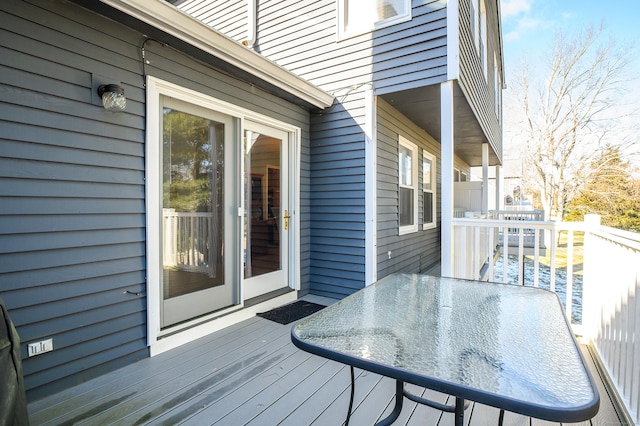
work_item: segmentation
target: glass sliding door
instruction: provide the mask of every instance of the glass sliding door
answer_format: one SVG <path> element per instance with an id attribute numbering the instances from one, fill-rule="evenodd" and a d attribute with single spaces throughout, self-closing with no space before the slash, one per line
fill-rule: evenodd
<path id="1" fill-rule="evenodd" d="M 226 189 L 229 173 L 226 158 L 233 145 L 229 144 L 234 122 L 230 117 L 169 98 L 162 98 L 162 162 L 161 166 L 162 184 L 162 273 L 161 277 L 162 313 L 161 325 L 165 327 L 232 305 L 232 284 L 229 279 L 231 265 L 225 260 L 224 251 L 230 242 L 225 231 L 233 219 L 227 214 L 229 199 Z"/>

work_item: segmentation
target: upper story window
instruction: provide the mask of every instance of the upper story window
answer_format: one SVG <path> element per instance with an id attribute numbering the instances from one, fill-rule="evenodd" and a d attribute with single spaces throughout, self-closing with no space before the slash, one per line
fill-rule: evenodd
<path id="1" fill-rule="evenodd" d="M 423 229 L 428 229 L 436 227 L 436 160 L 435 156 L 423 150 L 423 164 L 422 168 L 423 180 L 422 179 L 423 187 Z"/>
<path id="2" fill-rule="evenodd" d="M 399 233 L 400 235 L 418 231 L 418 167 L 419 169 L 418 147 L 400 135 L 399 139 L 398 162 L 399 190 Z"/>
<path id="3" fill-rule="evenodd" d="M 411 19 L 411 0 L 338 0 L 338 18 L 339 38 L 344 38 L 360 34 L 388 26 L 407 21 Z"/>
<path id="4" fill-rule="evenodd" d="M 486 13 L 485 0 L 469 0 L 470 22 L 470 28 L 474 43 L 480 59 L 485 78 L 487 78 L 487 32 Z"/>
<path id="5" fill-rule="evenodd" d="M 480 58 L 484 73 L 486 79 L 488 79 L 487 64 L 487 48 L 488 50 L 487 41 L 487 30 L 486 13 L 485 0 L 480 0 L 480 47 L 481 45 L 480 54 Z"/>
<path id="6" fill-rule="evenodd" d="M 480 40 L 479 33 L 479 11 L 478 0 L 469 0 L 469 11 L 470 29 L 474 42 L 477 51 L 479 52 L 480 50 L 479 44 Z"/>

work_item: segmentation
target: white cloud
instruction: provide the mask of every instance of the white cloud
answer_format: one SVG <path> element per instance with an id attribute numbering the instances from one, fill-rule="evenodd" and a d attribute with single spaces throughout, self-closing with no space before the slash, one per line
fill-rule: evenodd
<path id="1" fill-rule="evenodd" d="M 501 17 L 506 18 L 516 16 L 524 12 L 529 12 L 531 9 L 531 7 L 535 0 L 501 0 Z"/>
<path id="2" fill-rule="evenodd" d="M 539 19 L 532 18 L 528 17 L 523 17 L 517 21 L 515 28 L 508 32 L 505 36 L 505 40 L 510 41 L 515 41 L 520 39 L 525 35 L 545 26 L 545 22 Z"/>
<path id="3" fill-rule="evenodd" d="M 501 15 L 503 19 L 506 41 L 516 41 L 522 38 L 531 31 L 542 25 L 542 21 L 532 17 L 532 8 L 535 0 L 501 0 Z"/>
<path id="4" fill-rule="evenodd" d="M 543 26 L 544 26 L 545 22 L 539 19 L 531 18 L 526 17 L 528 18 L 519 19 L 518 26 L 520 29 L 533 30 L 537 29 Z"/>
<path id="5" fill-rule="evenodd" d="M 511 31 L 505 35 L 505 40 L 509 42 L 513 42 L 519 40 L 521 37 L 521 33 L 517 31 Z"/>

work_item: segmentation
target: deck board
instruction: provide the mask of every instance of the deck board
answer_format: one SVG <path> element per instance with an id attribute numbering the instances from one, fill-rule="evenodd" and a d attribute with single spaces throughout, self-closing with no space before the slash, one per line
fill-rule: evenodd
<path id="1" fill-rule="evenodd" d="M 474 404 L 471 413 L 470 423 L 476 425 L 498 425 L 500 411 L 499 409 L 481 404 Z M 526 418 L 522 416 L 518 417 Z"/>
<path id="2" fill-rule="evenodd" d="M 322 413 L 312 424 L 321 425 L 336 425 L 345 420 L 349 402 L 350 388 L 349 380 L 350 380 L 349 370 L 347 367 L 343 373 L 347 381 L 347 385 L 341 392 L 326 408 Z M 352 424 L 359 424 L 355 419 L 358 415 L 358 410 L 366 397 L 383 378 L 380 376 L 366 371 L 356 370 L 356 387 L 354 397 Z"/>
<path id="3" fill-rule="evenodd" d="M 195 359 L 204 352 L 213 350 L 217 346 L 222 354 L 225 350 L 230 351 L 235 347 L 248 344 L 273 329 L 272 323 L 261 321 L 255 317 L 245 322 L 236 324 L 218 335 L 211 335 L 209 339 L 202 341 L 201 348 L 194 345 L 185 345 L 152 358 L 146 359 L 113 372 L 59 393 L 42 400 L 29 404 L 31 424 L 45 424 L 49 422 L 56 425 L 58 417 L 71 418 L 75 414 L 79 416 L 92 410 L 106 403 L 111 403 L 124 395 L 128 395 L 128 389 L 135 389 L 136 387 L 149 388 L 156 380 L 158 374 L 167 373 L 183 367 L 192 365 Z"/>
<path id="4" fill-rule="evenodd" d="M 238 388 L 237 393 L 250 396 L 235 407 L 233 411 L 218 419 L 215 416 L 215 408 L 205 410 L 200 417 L 203 423 L 200 423 L 197 418 L 195 424 L 201 424 L 210 420 L 216 420 L 214 424 L 227 425 L 234 425 L 247 424 L 254 418 L 264 412 L 271 412 L 274 407 L 274 403 L 279 400 L 306 375 L 307 368 L 314 370 L 324 363 L 324 360 L 303 355 L 298 350 L 293 356 L 288 358 L 259 378 L 263 380 L 251 380 Z M 283 374 L 279 374 L 275 369 L 281 369 Z M 304 360 L 311 361 L 305 364 Z"/>
<path id="5" fill-rule="evenodd" d="M 141 361 L 46 398 L 29 404 L 31 425 L 94 424 L 133 425 L 138 424 L 233 425 L 261 425 L 270 424 L 295 425 L 339 425 L 344 422 L 349 401 L 350 387 L 349 368 L 342 364 L 300 351 L 290 341 L 290 325 L 281 325 L 265 319 L 255 317 L 180 347 Z M 356 389 L 351 425 L 368 425 L 387 415 L 393 408 L 395 389 L 394 380 L 356 368 Z M 396 423 L 409 426 L 426 425 L 449 425 L 453 423 L 453 415 L 405 400 L 400 417 Z M 620 424 L 617 414 L 595 368 L 588 350 L 582 350 L 598 384 L 601 397 L 600 413 L 591 421 L 582 424 Z M 499 409 L 472 403 L 465 412 L 465 425 L 478 426 L 498 423 Z M 506 412 L 504 425 L 528 425 L 545 426 L 556 424 Z M 447 395 L 407 384 L 412 393 L 445 403 Z"/>
<path id="6" fill-rule="evenodd" d="M 311 399 L 320 387 L 327 385 L 327 378 L 333 378 L 343 368 L 337 363 L 325 360 L 315 370 L 311 371 L 311 362 L 307 362 L 301 365 L 302 369 L 307 371 L 308 374 L 303 376 L 301 380 L 293 386 L 266 410 L 255 416 L 251 420 L 248 424 L 260 425 L 271 424 L 280 424 L 290 415 L 292 406 L 298 406 Z M 311 402 L 316 402 L 314 398 Z M 311 360 L 318 357 L 312 357 Z"/>
<path id="7" fill-rule="evenodd" d="M 453 415 L 448 413 L 444 413 L 434 408 L 411 402 L 413 405 L 413 409 L 408 410 L 404 405 L 401 413 L 401 417 L 406 419 L 409 425 L 413 425 L 417 426 L 426 424 L 433 425 L 439 424 L 440 420 L 445 424 L 452 424 L 453 420 Z M 416 395 L 437 402 L 444 404 L 448 401 L 449 397 L 445 394 L 428 389 L 421 388 L 414 385 L 407 385 L 407 389 Z M 404 404 L 408 404 L 406 400 Z M 405 414 L 406 410 L 409 412 Z"/>
<path id="8" fill-rule="evenodd" d="M 100 424 L 109 424 L 120 418 L 124 419 L 122 424 L 145 424 L 168 411 L 172 411 L 170 424 L 175 424 L 193 414 L 199 409 L 226 395 L 228 391 L 234 389 L 275 364 L 289 358 L 295 351 L 282 333 L 273 332 L 264 336 L 262 342 L 256 347 L 246 345 L 216 359 L 216 363 L 208 362 L 190 370 L 183 372 L 179 369 L 169 376 L 162 377 L 162 384 L 153 382 L 151 389 L 129 399 L 127 403 L 109 410 L 114 412 L 104 416 L 98 416 L 92 419 Z"/>
<path id="9" fill-rule="evenodd" d="M 348 392 L 350 384 L 349 372 L 349 368 L 333 361 L 329 361 L 329 363 L 338 367 L 337 371 L 325 381 L 321 381 L 309 384 L 312 391 L 302 403 L 296 407 L 289 407 L 290 413 L 284 418 L 281 424 L 284 426 L 295 426 L 312 423 L 318 419 L 330 405 L 340 398 L 342 407 L 345 413 L 348 406 Z M 267 418 L 268 412 L 263 418 Z"/>
<path id="10" fill-rule="evenodd" d="M 581 344 L 581 350 L 586 363 L 595 381 L 600 397 L 600 407 L 598 413 L 592 420 L 592 425 L 617 425 L 622 423 L 608 393 L 608 391 L 605 386 L 594 361 L 593 356 L 587 346 Z"/>
<path id="11" fill-rule="evenodd" d="M 395 390 L 395 380 L 385 377 L 381 377 L 375 374 L 367 372 L 365 372 L 358 378 L 361 379 L 364 374 L 372 376 L 373 384 L 366 394 L 357 399 L 358 403 L 354 408 L 351 418 L 352 425 L 366 425 L 375 423 L 388 415 L 393 409 Z M 364 387 L 356 379 L 356 396 L 360 387 Z M 342 412 L 342 420 L 346 415 L 346 410 Z"/>

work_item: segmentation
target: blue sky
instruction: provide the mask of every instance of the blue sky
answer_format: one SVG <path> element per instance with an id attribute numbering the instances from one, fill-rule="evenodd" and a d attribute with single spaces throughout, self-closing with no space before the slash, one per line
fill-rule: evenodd
<path id="1" fill-rule="evenodd" d="M 545 49 L 552 45 L 554 36 L 558 30 L 568 33 L 574 33 L 590 24 L 597 26 L 604 24 L 605 29 L 604 34 L 623 44 L 640 40 L 640 0 L 622 0 L 605 2 L 596 0 L 500 0 L 503 28 L 503 43 L 507 76 L 515 65 L 519 63 L 525 54 L 529 60 L 538 57 L 543 60 Z M 634 67 L 640 68 L 640 60 L 635 60 Z"/>
<path id="2" fill-rule="evenodd" d="M 558 31 L 573 36 L 590 25 L 597 27 L 602 24 L 604 28 L 600 41 L 604 43 L 612 38 L 618 46 L 634 46 L 628 50 L 633 59 L 627 70 L 627 84 L 624 93 L 611 110 L 612 115 L 626 116 L 615 129 L 619 139 L 625 138 L 638 141 L 637 133 L 640 107 L 640 0 L 622 0 L 605 2 L 593 0 L 500 0 L 501 8 L 503 43 L 505 59 L 505 79 L 507 86 L 503 113 L 505 120 L 505 157 L 519 157 L 518 133 L 513 124 L 518 119 L 510 106 L 510 102 L 519 102 L 514 96 L 514 78 L 523 59 L 529 64 L 529 70 L 533 79 L 538 71 L 542 71 L 543 65 L 548 57 L 546 51 L 553 46 L 554 38 Z"/>

